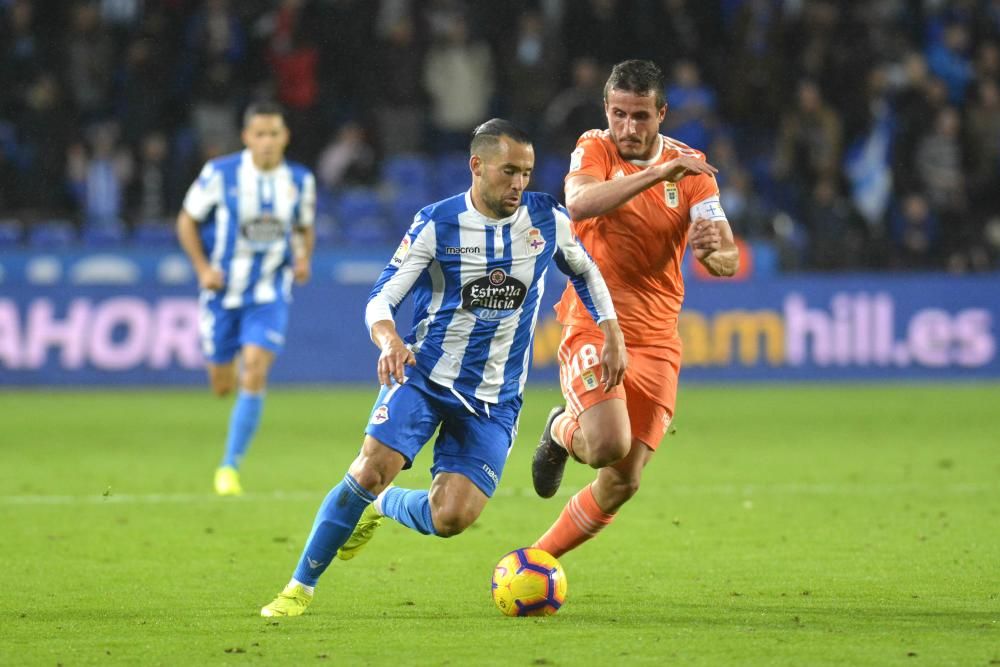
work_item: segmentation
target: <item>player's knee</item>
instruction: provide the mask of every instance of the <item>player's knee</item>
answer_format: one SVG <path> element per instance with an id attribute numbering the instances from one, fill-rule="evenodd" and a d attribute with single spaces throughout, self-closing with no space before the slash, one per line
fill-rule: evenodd
<path id="1" fill-rule="evenodd" d="M 476 518 L 476 514 L 468 511 L 455 510 L 444 508 L 435 510 L 432 505 L 432 518 L 436 534 L 441 537 L 451 537 L 460 534 L 474 522 Z"/>
<path id="2" fill-rule="evenodd" d="M 266 388 L 266 375 L 263 374 L 245 373 L 241 381 L 241 387 L 244 391 L 256 393 L 263 392 Z"/>
<path id="3" fill-rule="evenodd" d="M 626 502 L 636 495 L 639 489 L 641 480 L 637 478 L 627 478 L 618 480 L 613 486 L 612 494 L 616 500 L 616 504 L 620 505 Z"/>
<path id="4" fill-rule="evenodd" d="M 218 397 L 224 397 L 230 394 L 234 388 L 234 383 L 227 380 L 219 380 L 211 383 L 211 388 L 214 395 Z"/>
<path id="5" fill-rule="evenodd" d="M 627 456 L 630 450 L 631 444 L 627 438 L 623 437 L 609 437 L 602 440 L 592 447 L 588 463 L 592 468 L 602 468 L 616 463 Z"/>

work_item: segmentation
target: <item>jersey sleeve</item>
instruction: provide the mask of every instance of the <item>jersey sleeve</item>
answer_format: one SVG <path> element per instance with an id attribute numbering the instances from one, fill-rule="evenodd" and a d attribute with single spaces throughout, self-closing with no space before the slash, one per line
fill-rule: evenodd
<path id="1" fill-rule="evenodd" d="M 406 233 L 394 254 L 376 282 L 369 296 L 365 314 L 366 325 L 370 332 L 372 325 L 377 322 L 394 318 L 396 310 L 408 294 L 419 277 L 435 258 L 436 238 L 436 230 L 432 221 L 418 214 L 410 228 Z"/>
<path id="2" fill-rule="evenodd" d="M 310 172 L 306 171 L 303 177 L 301 185 L 300 199 L 296 218 L 294 225 L 301 227 L 306 227 L 314 225 L 316 205 L 316 180 L 314 175 Z"/>
<path id="3" fill-rule="evenodd" d="M 575 149 L 571 155 L 569 170 L 565 178 L 581 175 L 588 175 L 603 181 L 608 179 L 611 164 L 609 155 L 606 146 L 597 132 L 592 130 L 582 135 L 578 141 Z"/>
<path id="4" fill-rule="evenodd" d="M 203 222 L 212 209 L 221 203 L 222 195 L 222 173 L 210 162 L 205 165 L 197 178 L 187 191 L 183 204 L 183 210 L 198 222 Z"/>
<path id="5" fill-rule="evenodd" d="M 554 256 L 557 267 L 568 276 L 582 302 L 594 320 L 598 323 L 617 318 L 608 288 L 598 267 L 572 232 L 568 212 L 560 205 L 553 209 L 556 225 L 556 240 L 557 246 Z"/>

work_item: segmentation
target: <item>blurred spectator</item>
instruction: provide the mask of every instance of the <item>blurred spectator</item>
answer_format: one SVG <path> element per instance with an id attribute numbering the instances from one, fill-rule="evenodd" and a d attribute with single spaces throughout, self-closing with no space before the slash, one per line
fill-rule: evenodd
<path id="1" fill-rule="evenodd" d="M 289 149 L 289 156 L 308 164 L 314 163 L 322 137 L 321 117 L 316 111 L 319 95 L 318 69 L 319 51 L 315 44 L 313 32 L 316 25 L 316 18 L 309 13 L 304 0 L 281 0 L 276 9 L 261 20 L 268 34 L 267 58 L 275 85 L 277 99 L 285 108 L 289 129 L 294 140 Z"/>
<path id="2" fill-rule="evenodd" d="M 966 27 L 959 23 L 950 23 L 939 36 L 933 38 L 927 49 L 927 57 L 930 70 L 945 81 L 948 87 L 949 101 L 953 104 L 963 103 L 967 86 L 971 82 L 973 74 L 972 66 L 968 56 L 969 36 Z"/>
<path id="3" fill-rule="evenodd" d="M 3 23 L 0 29 L 0 48 L 2 52 L 0 66 L 0 94 L 4 104 L 0 104 L 0 112 L 7 113 L 14 111 L 23 98 L 27 87 L 37 76 L 45 66 L 47 58 L 44 52 L 44 41 L 38 36 L 34 4 L 29 0 L 14 0 L 3 18 Z"/>
<path id="4" fill-rule="evenodd" d="M 506 88 L 510 96 L 510 120 L 531 136 L 535 136 L 542 120 L 546 105 L 553 96 L 553 82 L 558 80 L 562 57 L 559 41 L 555 36 L 547 33 L 542 15 L 534 11 L 527 11 L 519 17 L 518 24 L 507 72 L 508 80 Z"/>
<path id="5" fill-rule="evenodd" d="M 124 62 L 121 73 L 118 94 L 119 117 L 121 121 L 123 140 L 130 145 L 138 146 L 147 132 L 161 125 L 165 116 L 164 108 L 167 102 L 165 54 L 160 42 L 151 35 L 140 35 L 127 44 L 124 55 Z"/>
<path id="6" fill-rule="evenodd" d="M 815 185 L 804 221 L 809 234 L 808 241 L 807 260 L 810 267 L 821 270 L 857 269 L 865 266 L 867 256 L 863 224 L 849 202 L 838 190 L 835 179 L 827 176 L 819 179 Z"/>
<path id="7" fill-rule="evenodd" d="M 547 149 L 555 154 L 567 156 L 572 152 L 580 135 L 587 130 L 604 128 L 607 124 L 603 106 L 603 90 L 606 74 L 599 67 L 596 61 L 590 58 L 578 58 L 572 64 L 572 84 L 555 95 L 544 111 L 544 133 Z"/>
<path id="8" fill-rule="evenodd" d="M 382 150 L 387 155 L 418 152 L 423 149 L 423 138 L 426 115 L 422 80 L 424 48 L 417 40 L 414 20 L 407 12 L 394 21 L 375 52 L 377 78 L 379 82 L 373 92 L 378 140 Z"/>
<path id="9" fill-rule="evenodd" d="M 18 199 L 21 206 L 32 208 L 63 207 L 67 202 L 66 190 L 64 186 L 66 150 L 72 138 L 74 129 L 74 119 L 71 107 L 55 76 L 48 72 L 42 72 L 27 88 L 21 112 L 16 116 L 19 133 L 19 152 L 20 182 Z"/>
<path id="10" fill-rule="evenodd" d="M 132 174 L 132 161 L 127 151 L 118 144 L 119 128 L 113 121 L 92 126 L 89 131 L 89 148 L 80 142 L 70 146 L 68 160 L 68 177 L 86 225 L 99 225 L 116 223 L 123 218 L 123 210 L 125 186 Z"/>
<path id="11" fill-rule="evenodd" d="M 622 15 L 627 12 L 629 3 L 621 0 L 578 0 L 565 3 L 562 30 L 565 40 L 569 58 L 591 57 L 604 66 L 610 66 L 617 62 L 634 56 L 630 51 L 629 45 L 632 40 L 629 23 L 622 20 Z"/>
<path id="12" fill-rule="evenodd" d="M 902 198 L 901 203 L 892 214 L 890 225 L 892 248 L 892 265 L 897 268 L 926 270 L 940 265 L 940 261 L 936 259 L 940 223 L 925 198 L 921 194 L 911 193 Z"/>
<path id="13" fill-rule="evenodd" d="M 981 81 L 976 88 L 975 102 L 968 107 L 966 116 L 967 144 L 969 148 L 969 163 L 968 184 L 972 198 L 980 205 L 995 211 L 1000 211 L 1000 140 L 1000 85 L 996 80 L 987 79 Z"/>
<path id="14" fill-rule="evenodd" d="M 465 17 L 457 12 L 450 21 L 444 25 L 440 34 L 436 35 L 427 55 L 422 79 L 431 99 L 430 119 L 435 136 L 434 148 L 441 151 L 463 151 L 467 149 L 469 133 L 477 125 L 490 117 L 490 105 L 495 88 L 495 71 L 489 47 L 486 43 L 470 37 Z"/>
<path id="15" fill-rule="evenodd" d="M 818 181 L 837 177 L 842 140 L 841 121 L 833 110 L 824 102 L 817 84 L 810 80 L 803 80 L 798 84 L 796 106 L 781 117 L 773 167 L 774 175 L 779 179 L 785 179 L 793 189 L 791 195 L 797 203 L 804 194 L 811 192 Z"/>
<path id="16" fill-rule="evenodd" d="M 327 189 L 334 190 L 344 186 L 369 186 L 374 184 L 376 176 L 376 154 L 368 139 L 367 134 L 362 126 L 355 122 L 347 122 L 337 132 L 336 136 L 321 152 L 318 160 L 317 177 L 321 185 Z"/>
<path id="17" fill-rule="evenodd" d="M 720 190 L 720 196 L 735 235 L 739 237 L 764 239 L 772 236 L 771 221 L 773 214 L 753 183 L 751 174 L 743 167 L 739 161 L 735 145 L 729 136 L 720 133 L 707 149 L 707 160 L 720 170 L 717 178 Z"/>
<path id="18" fill-rule="evenodd" d="M 101 23 L 101 16 L 97 4 L 86 0 L 79 0 L 72 8 L 70 32 L 66 52 L 68 81 L 81 121 L 85 123 L 96 120 L 106 113 L 109 107 L 112 67 L 114 52 L 111 36 Z"/>
<path id="19" fill-rule="evenodd" d="M 915 157 L 915 164 L 921 180 L 922 190 L 926 192 L 933 206 L 940 211 L 958 211 L 964 209 L 965 201 L 962 146 L 960 141 L 961 119 L 955 108 L 948 107 L 938 112 L 934 120 L 934 127 L 919 140 Z"/>
<path id="20" fill-rule="evenodd" d="M 894 139 L 894 181 L 898 189 L 913 190 L 919 187 L 917 176 L 910 166 L 914 164 L 918 141 L 928 128 L 935 108 L 946 104 L 946 90 L 941 81 L 930 77 L 925 59 L 919 52 L 911 51 L 904 55 L 901 63 L 895 67 L 895 73 L 890 77 L 894 82 L 896 91 L 892 101 L 896 131 Z"/>
<path id="21" fill-rule="evenodd" d="M 731 44 L 730 56 L 722 73 L 723 79 L 720 89 L 725 96 L 724 105 L 727 113 L 740 126 L 754 129 L 763 127 L 771 128 L 780 111 L 785 109 L 785 88 L 782 74 L 785 62 L 780 49 L 782 42 L 780 10 L 771 0 L 750 0 L 741 3 L 734 17 L 731 32 L 727 39 Z"/>
<path id="22" fill-rule="evenodd" d="M 162 132 L 154 131 L 143 138 L 140 156 L 133 180 L 128 190 L 129 209 L 134 213 L 134 219 L 138 221 L 160 220 L 172 215 L 177 207 L 177 202 L 172 201 L 168 194 L 168 146 L 166 138 Z"/>
<path id="23" fill-rule="evenodd" d="M 666 134 L 694 148 L 703 150 L 711 143 L 712 134 L 717 124 L 715 114 L 717 106 L 715 92 L 702 83 L 697 65 L 693 60 L 681 59 L 674 66 L 672 84 L 667 87 L 666 96 L 668 111 L 665 119 L 664 130 Z"/>

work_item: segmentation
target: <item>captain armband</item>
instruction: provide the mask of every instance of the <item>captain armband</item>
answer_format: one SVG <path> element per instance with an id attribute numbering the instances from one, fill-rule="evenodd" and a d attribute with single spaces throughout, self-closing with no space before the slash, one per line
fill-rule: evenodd
<path id="1" fill-rule="evenodd" d="M 701 219 L 712 220 L 712 221 L 719 220 L 726 221 L 727 219 L 718 196 L 713 196 L 698 203 L 692 206 L 690 210 L 690 218 L 691 222 Z"/>

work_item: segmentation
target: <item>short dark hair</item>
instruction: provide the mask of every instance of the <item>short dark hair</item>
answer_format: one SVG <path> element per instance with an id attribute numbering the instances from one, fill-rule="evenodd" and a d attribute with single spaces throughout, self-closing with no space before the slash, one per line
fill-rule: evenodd
<path id="1" fill-rule="evenodd" d="M 653 61 L 634 59 L 621 62 L 614 66 L 604 88 L 604 100 L 607 101 L 610 91 L 614 89 L 633 93 L 642 96 L 654 94 L 656 107 L 660 108 L 665 104 L 664 83 L 664 76 L 662 70 Z"/>
<path id="2" fill-rule="evenodd" d="M 506 136 L 518 143 L 531 145 L 532 141 L 528 134 L 508 121 L 500 118 L 492 118 L 473 129 L 470 145 L 470 154 L 478 154 L 485 150 L 492 150 L 498 146 L 501 136 Z"/>
<path id="3" fill-rule="evenodd" d="M 254 116 L 262 115 L 273 116 L 280 116 L 282 120 L 287 122 L 285 111 L 283 107 L 276 102 L 269 100 L 264 100 L 251 103 L 246 109 L 243 115 L 243 127 L 248 126 Z"/>

